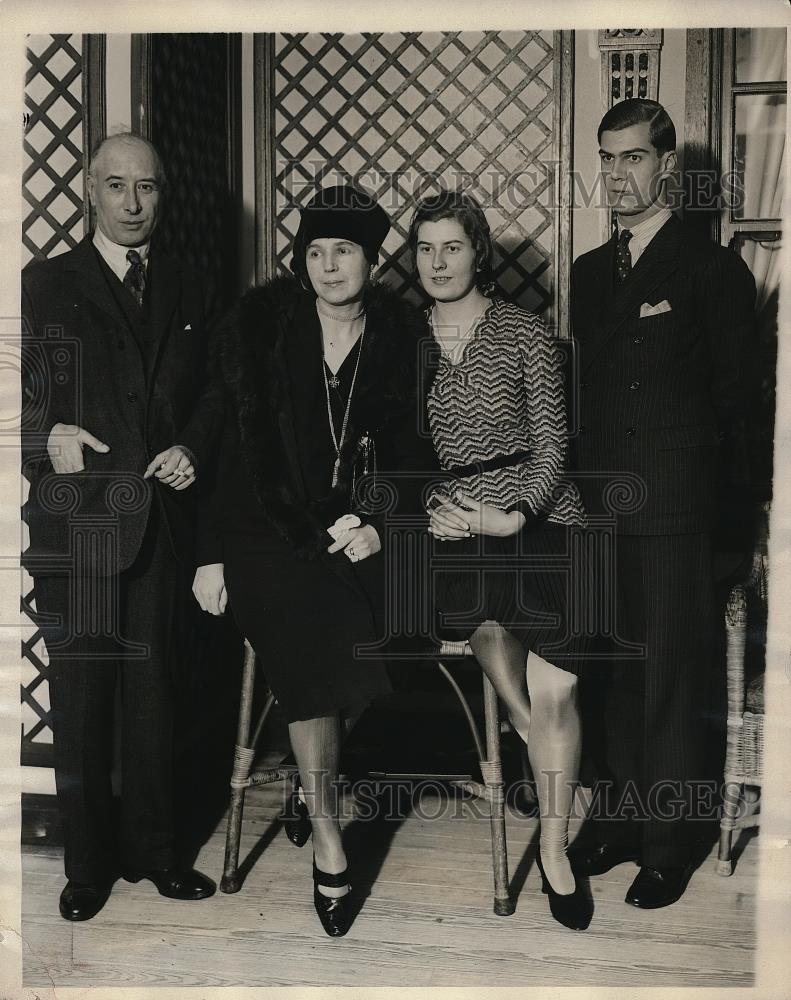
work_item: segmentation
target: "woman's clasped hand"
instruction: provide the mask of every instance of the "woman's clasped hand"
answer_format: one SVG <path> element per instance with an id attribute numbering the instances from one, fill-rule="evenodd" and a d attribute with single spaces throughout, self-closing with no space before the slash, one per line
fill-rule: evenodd
<path id="1" fill-rule="evenodd" d="M 333 540 L 332 544 L 327 548 L 327 553 L 333 554 L 342 550 L 351 562 L 358 562 L 381 551 L 381 542 L 377 531 L 371 524 L 363 524 L 357 515 L 347 514 L 337 519 L 335 523 L 327 529 Z"/>
<path id="2" fill-rule="evenodd" d="M 506 512 L 492 505 L 461 494 L 456 503 L 448 497 L 438 505 L 429 508 L 429 532 L 440 540 L 445 541 L 479 535 L 507 537 L 518 533 L 525 526 L 525 516 L 518 511 Z"/>

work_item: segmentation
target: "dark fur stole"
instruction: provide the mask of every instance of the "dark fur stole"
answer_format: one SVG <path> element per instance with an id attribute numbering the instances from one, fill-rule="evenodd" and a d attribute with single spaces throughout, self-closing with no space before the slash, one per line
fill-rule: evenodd
<path id="1" fill-rule="evenodd" d="M 257 498 L 269 521 L 302 557 L 316 558 L 330 543 L 325 529 L 350 508 L 350 493 L 363 439 L 367 436 L 375 441 L 378 432 L 399 420 L 416 420 L 421 343 L 429 336 L 424 317 L 398 295 L 381 284 L 373 285 L 366 296 L 366 334 L 345 438 L 341 451 L 338 484 L 320 501 L 308 502 L 301 496 L 287 378 L 285 343 L 301 303 L 313 301 L 292 278 L 280 277 L 249 291 L 223 326 L 220 342 L 221 371 L 238 424 L 242 454 Z"/>

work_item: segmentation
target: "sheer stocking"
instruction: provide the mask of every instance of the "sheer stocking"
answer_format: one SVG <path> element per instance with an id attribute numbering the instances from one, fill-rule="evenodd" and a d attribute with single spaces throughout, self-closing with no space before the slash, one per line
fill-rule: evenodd
<path id="1" fill-rule="evenodd" d="M 569 822 L 579 768 L 581 731 L 577 698 L 577 677 L 549 663 L 531 650 L 526 663 L 523 645 L 502 626 L 489 620 L 478 627 L 469 640 L 472 651 L 504 704 L 511 723 L 527 746 L 530 763 L 536 780 L 541 820 L 540 844 L 542 861 L 547 878 L 557 893 L 566 894 L 574 892 L 574 878 L 566 855 Z"/>
<path id="2" fill-rule="evenodd" d="M 317 867 L 324 872 L 335 874 L 343 871 L 348 863 L 343 849 L 339 819 L 336 783 L 339 771 L 341 739 L 341 723 L 337 714 L 289 723 L 289 737 L 299 771 L 300 779 L 312 827 L 314 856 Z M 319 891 L 329 896 L 343 896 L 349 887 L 337 889 L 321 886 Z"/>
<path id="3" fill-rule="evenodd" d="M 580 758 L 581 730 L 577 696 L 577 677 L 549 663 L 531 651 L 527 663 L 527 682 L 532 705 L 533 723 L 527 754 L 536 780 L 541 819 L 540 832 L 541 859 L 546 876 L 555 891 L 561 894 L 572 893 L 576 884 L 566 853 L 568 842 L 568 828 L 579 770 Z"/>

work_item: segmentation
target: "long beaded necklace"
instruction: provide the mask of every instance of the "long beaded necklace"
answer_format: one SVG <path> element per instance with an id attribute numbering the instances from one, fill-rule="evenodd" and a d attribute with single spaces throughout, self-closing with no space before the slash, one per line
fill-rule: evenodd
<path id="1" fill-rule="evenodd" d="M 323 374 L 329 426 L 336 455 L 332 477 L 332 487 L 336 486 L 338 481 L 340 464 L 340 452 L 344 442 L 349 418 L 352 399 L 361 358 L 366 327 L 366 323 L 364 318 L 363 327 L 359 339 L 359 347 L 349 393 L 347 400 L 341 428 L 340 437 L 336 436 L 332 413 L 330 394 L 330 384 L 335 388 L 341 383 L 337 376 L 327 377 L 327 367 L 324 354 L 323 336 L 322 340 L 322 370 Z"/>

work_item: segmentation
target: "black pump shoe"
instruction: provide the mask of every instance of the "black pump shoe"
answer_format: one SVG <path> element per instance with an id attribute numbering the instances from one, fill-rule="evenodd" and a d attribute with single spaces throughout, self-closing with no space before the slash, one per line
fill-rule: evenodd
<path id="1" fill-rule="evenodd" d="M 583 892 L 575 877 L 575 888 L 572 894 L 559 894 L 554 890 L 545 874 L 541 860 L 540 854 L 536 854 L 536 861 L 542 877 L 542 892 L 547 894 L 551 913 L 554 919 L 568 928 L 576 930 L 585 930 L 590 924 L 593 912 L 592 902 Z"/>
<path id="2" fill-rule="evenodd" d="M 352 922 L 351 903 L 351 886 L 348 893 L 340 897 L 332 897 L 325 895 L 319 891 L 319 886 L 324 886 L 328 888 L 342 888 L 348 885 L 348 868 L 337 874 L 325 873 L 317 868 L 314 860 L 313 869 L 314 891 L 314 906 L 326 934 L 332 937 L 340 937 L 346 934 Z"/>
<path id="3" fill-rule="evenodd" d="M 300 784 L 298 780 L 294 785 L 283 817 L 283 823 L 287 837 L 292 844 L 298 847 L 304 846 L 312 834 L 312 828 L 306 804 L 299 797 Z"/>

